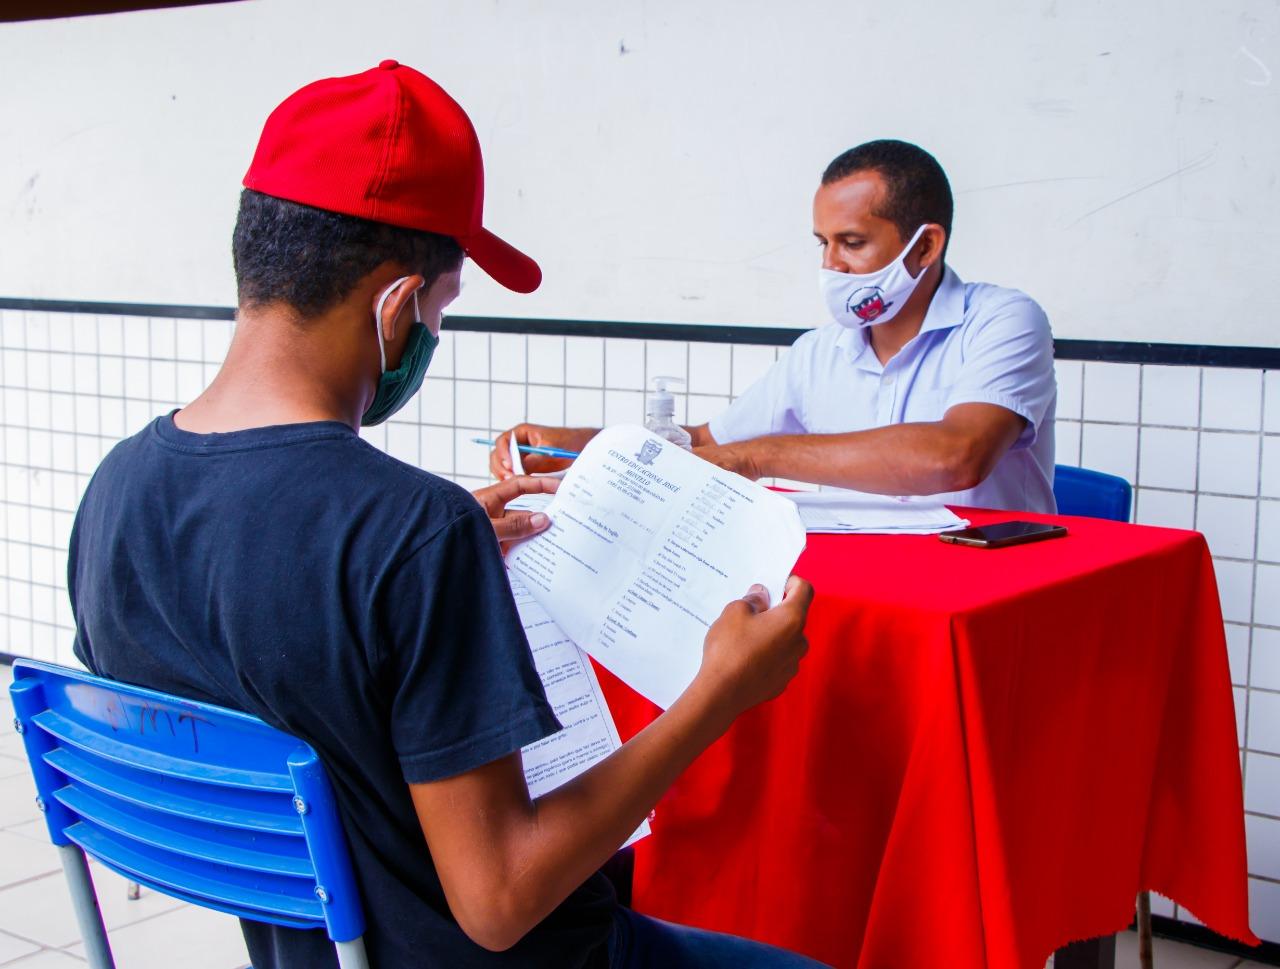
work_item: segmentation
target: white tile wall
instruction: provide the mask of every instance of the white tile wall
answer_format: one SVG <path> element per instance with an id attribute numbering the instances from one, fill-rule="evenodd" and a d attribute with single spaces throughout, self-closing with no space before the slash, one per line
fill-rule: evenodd
<path id="1" fill-rule="evenodd" d="M 1081 463 L 1087 467 L 1122 477 L 1132 482 L 1136 479 L 1138 444 L 1138 426 L 1134 424 L 1106 424 L 1085 422 L 1082 427 Z"/>
<path id="2" fill-rule="evenodd" d="M 1144 427 L 1141 438 L 1138 483 L 1145 486 L 1191 492 L 1195 490 L 1197 474 L 1197 432 L 1193 430 L 1152 427 Z"/>
<path id="3" fill-rule="evenodd" d="M 1247 434 L 1211 431 L 1204 431 L 1200 434 L 1198 491 L 1233 495 L 1258 495 L 1259 485 L 1260 436 L 1255 433 Z"/>
<path id="4" fill-rule="evenodd" d="M 1263 372 L 1220 368 L 1210 368 L 1203 371 L 1201 427 L 1257 431 L 1261 426 Z"/>
<path id="5" fill-rule="evenodd" d="M 1258 627 L 1252 629 L 1251 646 L 1250 682 L 1255 688 L 1280 691 L 1280 630 Z"/>
<path id="6" fill-rule="evenodd" d="M 1060 360 L 1055 363 L 1055 371 L 1058 393 L 1056 414 L 1059 420 L 1080 420 L 1082 412 L 1083 363 L 1076 361 L 1066 361 Z"/>
<path id="7" fill-rule="evenodd" d="M 1088 362 L 1084 367 L 1083 419 L 1087 421 L 1102 421 L 1137 424 L 1140 388 L 1139 381 L 1139 368 L 1123 364 Z"/>
<path id="8" fill-rule="evenodd" d="M 1245 770 L 1254 928 L 1280 942 L 1280 372 L 1058 361 L 1058 460 L 1120 474 L 1136 484 L 1135 519 L 1146 524 L 1204 530 L 1215 559 Z M 101 456 L 122 437 L 196 394 L 215 372 L 233 336 L 229 321 L 0 311 L 0 646 L 0 650 L 70 663 L 71 621 L 65 595 L 66 546 L 77 500 Z M 393 422 L 364 432 L 371 444 L 473 488 L 488 481 L 487 450 L 470 442 L 522 421 L 585 425 L 643 419 L 644 389 L 657 374 L 688 380 L 675 388 L 678 414 L 687 423 L 703 423 L 721 411 L 786 352 L 766 346 L 448 331 L 421 394 Z"/>
<path id="9" fill-rule="evenodd" d="M 1145 524 L 1184 529 L 1195 529 L 1195 494 L 1188 492 L 1168 491 L 1149 488 L 1139 488 L 1136 498 L 1136 520 Z"/>
<path id="10" fill-rule="evenodd" d="M 1143 421 L 1147 424 L 1161 424 L 1184 427 L 1197 427 L 1199 423 L 1200 389 L 1200 372 L 1199 368 L 1163 366 L 1142 367 L 1142 387 L 1141 396 Z"/>

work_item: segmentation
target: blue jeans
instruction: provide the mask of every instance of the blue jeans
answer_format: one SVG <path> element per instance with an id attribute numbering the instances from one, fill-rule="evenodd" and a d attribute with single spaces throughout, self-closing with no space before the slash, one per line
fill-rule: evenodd
<path id="1" fill-rule="evenodd" d="M 610 969 L 701 969 L 705 967 L 730 967 L 734 969 L 822 969 L 823 964 L 792 952 L 746 939 L 665 922 L 642 915 L 624 907 L 618 907 L 608 947 Z"/>

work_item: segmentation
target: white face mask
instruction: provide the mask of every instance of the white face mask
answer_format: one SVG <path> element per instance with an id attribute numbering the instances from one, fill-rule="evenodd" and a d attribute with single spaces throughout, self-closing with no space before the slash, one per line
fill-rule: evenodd
<path id="1" fill-rule="evenodd" d="M 836 322 L 849 328 L 861 328 L 889 321 L 902 309 L 924 274 L 923 269 L 917 277 L 912 277 L 906 266 L 905 258 L 925 230 L 922 224 L 897 258 L 878 271 L 862 274 L 846 273 L 820 268 L 819 273 L 819 287 L 829 311 Z"/>

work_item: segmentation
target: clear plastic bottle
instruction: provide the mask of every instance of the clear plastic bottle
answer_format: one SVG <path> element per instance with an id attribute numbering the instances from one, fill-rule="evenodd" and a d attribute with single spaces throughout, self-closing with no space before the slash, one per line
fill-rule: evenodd
<path id="1" fill-rule="evenodd" d="M 683 380 L 673 377 L 657 376 L 652 379 L 653 389 L 647 398 L 645 428 L 656 435 L 687 450 L 692 450 L 691 438 L 688 432 L 674 421 L 675 412 L 674 397 L 668 390 L 670 384 L 684 384 Z"/>

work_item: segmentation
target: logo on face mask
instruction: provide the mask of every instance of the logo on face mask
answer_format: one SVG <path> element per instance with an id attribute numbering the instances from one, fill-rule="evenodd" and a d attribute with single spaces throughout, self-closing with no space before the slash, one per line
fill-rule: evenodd
<path id="1" fill-rule="evenodd" d="M 657 442 L 650 440 L 646 440 L 639 451 L 636 456 L 640 463 L 646 465 L 652 465 L 655 459 L 661 451 L 661 447 Z"/>
<path id="2" fill-rule="evenodd" d="M 885 302 L 883 291 L 879 286 L 862 288 L 854 292 L 850 297 L 848 303 L 848 310 L 852 313 L 861 321 L 868 324 L 875 322 L 889 307 L 894 306 L 893 302 Z"/>

